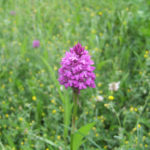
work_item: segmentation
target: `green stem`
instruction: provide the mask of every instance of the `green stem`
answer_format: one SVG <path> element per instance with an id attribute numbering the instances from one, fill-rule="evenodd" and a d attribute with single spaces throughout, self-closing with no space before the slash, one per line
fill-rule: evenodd
<path id="1" fill-rule="evenodd" d="M 73 92 L 73 104 L 74 102 L 73 108 L 72 121 L 72 125 L 71 138 L 71 150 L 73 150 L 73 146 L 72 148 L 73 142 L 73 135 L 76 129 L 76 119 L 77 115 L 78 103 L 77 105 L 78 99 L 78 89 L 75 89 L 74 87 Z"/>
<path id="2" fill-rule="evenodd" d="M 78 89 L 73 89 L 73 100 L 74 104 L 73 109 L 72 122 L 72 132 L 73 134 L 76 128 L 76 123 L 75 123 L 77 115 L 77 108 L 78 94 Z"/>

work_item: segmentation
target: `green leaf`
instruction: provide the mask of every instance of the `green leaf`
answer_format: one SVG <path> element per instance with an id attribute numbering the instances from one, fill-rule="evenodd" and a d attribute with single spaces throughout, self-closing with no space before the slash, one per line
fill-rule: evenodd
<path id="1" fill-rule="evenodd" d="M 86 136 L 87 136 L 90 130 L 95 124 L 95 122 L 92 123 L 90 123 L 82 127 L 78 130 L 72 135 L 71 148 L 71 150 L 78 150 L 78 149 L 81 145 L 82 144 L 86 141 L 82 139 Z"/>
<path id="2" fill-rule="evenodd" d="M 0 148 L 2 148 L 2 150 L 5 150 L 4 146 L 0 140 Z"/>

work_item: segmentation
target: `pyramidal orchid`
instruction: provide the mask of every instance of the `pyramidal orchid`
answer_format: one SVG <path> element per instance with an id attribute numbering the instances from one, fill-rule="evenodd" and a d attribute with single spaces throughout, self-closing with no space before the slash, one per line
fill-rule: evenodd
<path id="1" fill-rule="evenodd" d="M 64 85 L 66 88 L 70 87 L 74 89 L 78 90 L 79 93 L 81 91 L 79 90 L 85 89 L 88 87 L 90 87 L 95 88 L 95 84 L 94 79 L 95 81 L 95 75 L 93 71 L 96 68 L 90 65 L 93 65 L 94 63 L 91 59 L 91 57 L 88 52 L 79 42 L 77 45 L 76 45 L 72 48 L 70 48 L 70 51 L 66 53 L 64 58 L 62 58 L 61 65 L 62 66 L 59 70 L 59 80 L 60 84 Z"/>
<path id="2" fill-rule="evenodd" d="M 76 129 L 76 122 L 78 101 L 80 90 L 82 90 L 88 88 L 88 87 L 95 88 L 95 77 L 96 77 L 93 71 L 94 71 L 95 67 L 91 66 L 95 63 L 91 60 L 91 57 L 88 52 L 80 43 L 79 43 L 72 48 L 71 47 L 69 52 L 66 52 L 65 57 L 62 58 L 61 63 L 61 67 L 59 70 L 59 79 L 60 84 L 65 86 L 65 88 L 71 87 L 73 91 L 73 100 L 74 106 L 73 104 L 72 123 L 71 142 L 71 150 L 73 150 L 74 136 Z"/>
<path id="3" fill-rule="evenodd" d="M 40 45 L 40 41 L 38 40 L 34 40 L 32 44 L 33 48 L 38 48 Z"/>

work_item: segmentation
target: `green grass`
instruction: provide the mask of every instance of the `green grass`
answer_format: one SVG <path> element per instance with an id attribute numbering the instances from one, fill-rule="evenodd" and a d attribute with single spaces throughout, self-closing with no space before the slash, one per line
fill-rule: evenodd
<path id="1" fill-rule="evenodd" d="M 0 0 L 0 150 L 59 150 L 60 146 L 64 150 L 69 150 L 70 136 L 70 128 L 72 104 L 72 89 L 62 90 L 57 79 L 61 59 L 69 48 L 74 46 L 75 43 L 80 42 L 90 53 L 95 63 L 96 82 L 97 88 L 82 90 L 79 98 L 81 106 L 78 111 L 78 116 L 77 123 L 79 127 L 91 122 L 96 122 L 89 135 L 85 138 L 86 142 L 79 148 L 82 150 L 97 150 L 101 149 L 114 150 L 150 150 L 150 51 L 150 4 L 149 0 L 87 0 L 34 0 L 30 1 L 26 0 Z M 120 81 L 120 87 L 118 91 L 112 93 L 108 89 L 108 84 L 115 81 Z M 40 47 L 35 49 L 31 46 L 34 39 L 40 40 Z M 101 103 L 96 101 L 98 95 L 104 96 L 104 100 Z M 107 96 L 114 96 L 114 100 L 110 101 Z M 11 11 L 16 11 L 15 15 L 10 14 Z"/>

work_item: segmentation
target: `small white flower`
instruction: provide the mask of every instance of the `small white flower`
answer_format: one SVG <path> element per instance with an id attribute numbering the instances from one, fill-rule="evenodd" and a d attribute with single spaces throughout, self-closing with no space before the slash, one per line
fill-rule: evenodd
<path id="1" fill-rule="evenodd" d="M 60 86 L 60 90 L 63 91 L 63 86 Z"/>
<path id="2" fill-rule="evenodd" d="M 62 150 L 62 147 L 60 145 L 59 150 Z"/>
<path id="3" fill-rule="evenodd" d="M 99 102 L 103 101 L 104 97 L 103 99 L 103 96 L 100 96 L 100 95 L 96 97 L 96 101 L 100 101 Z"/>
<path id="4" fill-rule="evenodd" d="M 120 83 L 121 82 L 113 82 L 109 84 L 109 90 L 112 91 L 117 91 L 119 89 Z"/>

